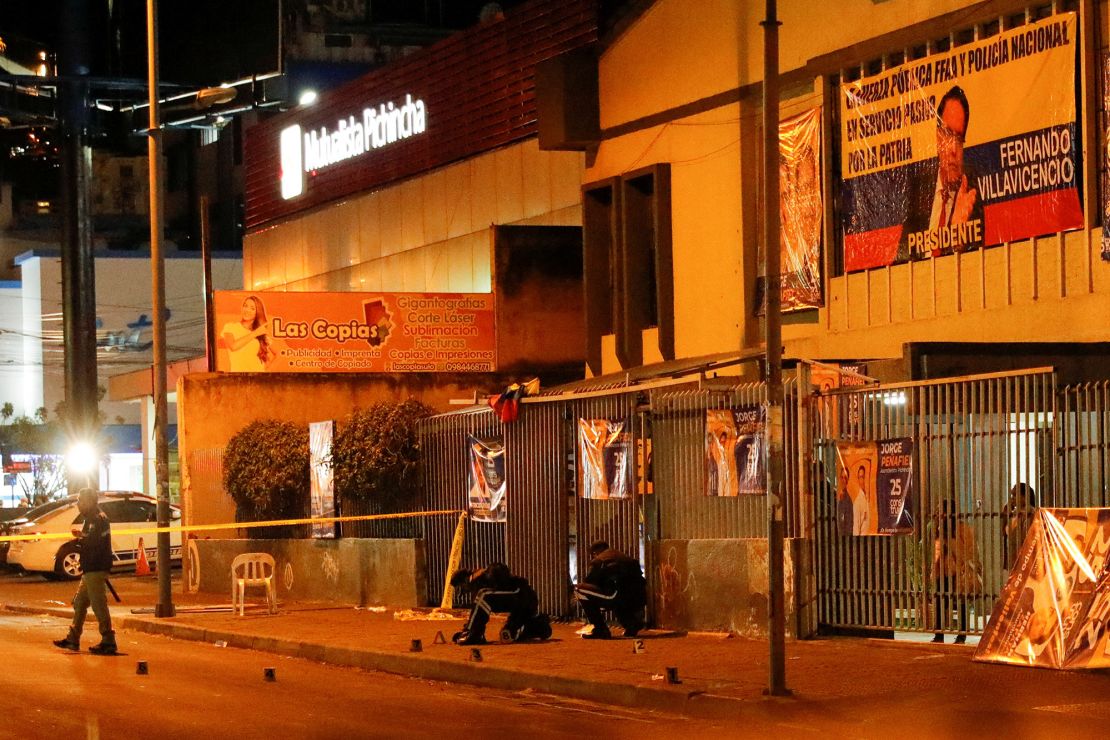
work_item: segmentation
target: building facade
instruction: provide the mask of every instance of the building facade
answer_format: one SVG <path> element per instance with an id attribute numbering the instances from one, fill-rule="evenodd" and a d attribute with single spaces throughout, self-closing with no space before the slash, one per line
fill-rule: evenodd
<path id="1" fill-rule="evenodd" d="M 788 358 L 892 360 L 904 365 L 890 371 L 905 378 L 1009 367 L 1007 357 L 1027 355 L 1026 364 L 1073 357 L 1079 344 L 1096 347 L 1110 338 L 1102 318 L 1110 307 L 1110 263 L 1104 258 L 1106 44 L 1107 8 L 1104 2 L 848 2 L 823 5 L 786 1 L 779 6 L 780 121 L 815 112 L 818 215 L 810 256 L 785 248 L 783 270 L 787 286 L 807 266 L 814 295 L 801 304 L 785 293 L 784 341 Z M 643 363 L 761 346 L 760 304 L 763 3 L 697 2 L 643 2 L 603 41 L 598 59 L 600 135 L 584 180 L 586 262 L 621 278 L 587 293 L 591 369 L 596 375 Z M 986 229 L 981 241 L 900 253 L 892 228 L 912 237 L 911 179 L 935 160 L 936 103 L 952 87 L 965 88 L 971 105 L 960 145 Z M 1007 157 L 1017 146 L 1038 145 L 1043 132 L 1064 132 L 1066 177 L 1038 182 L 1036 174 L 1056 166 L 1049 152 Z M 797 195 L 782 191 L 784 231 L 797 224 Z M 880 159 L 870 163 L 853 159 L 873 149 Z M 1056 23 L 1060 36 L 1045 43 L 1042 35 Z M 640 270 L 644 255 L 654 255 L 654 265 Z M 888 253 L 864 258 L 871 245 Z M 917 81 L 899 93 L 895 86 L 906 79 Z M 1007 191 L 1006 178 L 1027 178 Z M 638 309 L 651 292 L 651 312 Z M 905 119 L 890 123 L 891 110 Z"/>

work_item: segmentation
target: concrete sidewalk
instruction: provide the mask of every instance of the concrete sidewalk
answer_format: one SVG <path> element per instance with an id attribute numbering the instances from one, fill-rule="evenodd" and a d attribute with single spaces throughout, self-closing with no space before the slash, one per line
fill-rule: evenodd
<path id="1" fill-rule="evenodd" d="M 1074 717 L 1110 718 L 1110 675 L 1103 673 L 1068 673 L 972 663 L 972 647 L 846 638 L 791 642 L 787 643 L 787 682 L 795 695 L 787 699 L 763 697 L 769 654 L 766 642 L 704 633 L 682 635 L 649 629 L 642 635 L 644 652 L 634 653 L 633 640 L 587 641 L 574 634 L 581 624 L 555 624 L 551 641 L 483 646 L 477 662 L 469 648 L 435 642 L 438 631 L 447 639 L 462 626 L 463 615 L 433 619 L 430 614 L 391 609 L 362 609 L 306 603 L 285 603 L 273 617 L 258 605 L 242 618 L 227 612 L 188 610 L 228 604 L 210 596 L 173 593 L 180 615 L 166 620 L 131 612 L 132 608 L 152 607 L 156 599 L 155 579 L 113 578 L 126 604 L 112 607 L 117 628 L 315 660 L 331 664 L 493 688 L 546 693 L 700 717 L 789 716 L 801 721 L 842 717 L 858 721 L 860 709 L 897 706 L 900 712 L 929 714 L 1003 707 L 1018 711 L 1073 711 Z M 70 617 L 71 611 L 65 603 L 73 594 L 74 584 L 0 581 L 0 605 L 9 611 Z M 667 667 L 677 669 L 680 685 L 666 682 Z M 494 618 L 486 637 L 495 637 L 501 620 Z M 414 638 L 422 642 L 421 652 L 411 651 Z"/>

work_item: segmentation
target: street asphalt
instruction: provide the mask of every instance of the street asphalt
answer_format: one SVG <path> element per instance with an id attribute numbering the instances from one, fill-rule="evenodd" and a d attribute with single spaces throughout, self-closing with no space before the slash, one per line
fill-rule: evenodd
<path id="1" fill-rule="evenodd" d="M 327 604 L 285 603 L 271 616 L 259 602 L 243 618 L 228 612 L 228 594 L 185 594 L 175 583 L 174 600 L 180 611 L 176 617 L 159 619 L 150 614 L 157 592 L 155 579 L 118 576 L 113 579 L 125 603 L 112 607 L 117 626 L 141 641 L 140 632 L 306 659 L 329 664 L 501 690 L 535 692 L 690 717 L 742 721 L 750 728 L 789 728 L 847 737 L 886 737 L 894 730 L 911 737 L 969 737 L 974 736 L 1055 737 L 1063 730 L 1103 735 L 1110 717 L 1110 675 L 1107 671 L 1078 673 L 973 663 L 971 646 L 846 638 L 792 641 L 787 644 L 787 681 L 792 697 L 764 697 L 769 652 L 765 642 L 706 633 L 680 634 L 650 629 L 643 636 L 643 649 L 636 653 L 633 640 L 584 641 L 575 633 L 581 624 L 555 624 L 552 639 L 541 643 L 486 645 L 475 656 L 470 649 L 437 641 L 460 628 L 464 614 L 445 615 L 383 607 L 360 608 Z M 73 583 L 49 583 L 33 577 L 0 576 L 0 604 L 8 612 L 57 615 L 57 633 L 63 634 Z M 674 669 L 680 683 L 667 682 L 668 667 Z M 413 640 L 420 640 L 420 652 L 413 652 Z M 496 636 L 494 621 L 487 635 Z"/>

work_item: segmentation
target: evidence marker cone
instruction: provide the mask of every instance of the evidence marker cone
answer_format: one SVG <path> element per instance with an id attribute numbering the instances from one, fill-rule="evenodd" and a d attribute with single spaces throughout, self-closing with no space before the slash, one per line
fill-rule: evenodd
<path id="1" fill-rule="evenodd" d="M 143 538 L 139 537 L 137 550 L 138 554 L 136 562 L 135 576 L 149 576 L 152 572 L 145 553 Z"/>

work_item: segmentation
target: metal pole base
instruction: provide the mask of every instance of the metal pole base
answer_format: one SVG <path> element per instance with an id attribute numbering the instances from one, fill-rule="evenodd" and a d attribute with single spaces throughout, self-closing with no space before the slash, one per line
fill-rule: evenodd
<path id="1" fill-rule="evenodd" d="M 764 696 L 786 697 L 793 697 L 794 695 L 793 691 L 785 687 L 773 689 L 769 688 L 765 688 L 761 691 Z"/>
<path id="2" fill-rule="evenodd" d="M 174 617 L 176 614 L 175 606 L 171 603 L 158 603 L 155 607 L 154 615 L 158 618 Z"/>

